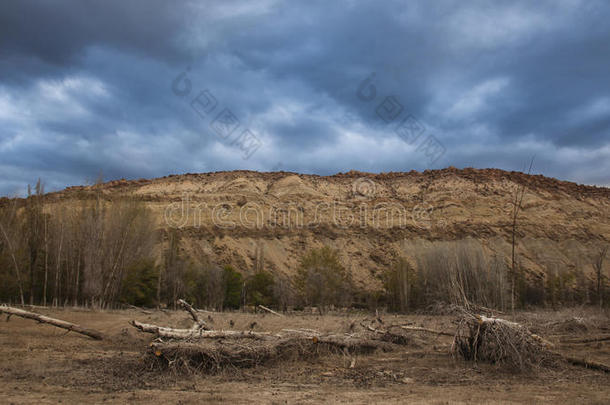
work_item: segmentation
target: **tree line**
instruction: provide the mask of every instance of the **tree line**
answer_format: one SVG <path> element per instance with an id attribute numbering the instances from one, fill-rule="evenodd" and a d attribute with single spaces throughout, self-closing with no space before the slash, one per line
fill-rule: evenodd
<path id="1" fill-rule="evenodd" d="M 46 201 L 43 186 L 39 180 L 34 189 L 28 188 L 28 197 L 23 200 L 5 200 L 0 208 L 0 276 L 1 282 L 0 297 L 3 301 L 16 300 L 22 304 L 83 305 L 106 307 L 117 301 L 122 292 L 128 273 L 133 266 L 152 258 L 157 235 L 148 209 L 134 199 L 123 199 L 110 203 L 98 192 L 80 200 L 51 204 Z"/>

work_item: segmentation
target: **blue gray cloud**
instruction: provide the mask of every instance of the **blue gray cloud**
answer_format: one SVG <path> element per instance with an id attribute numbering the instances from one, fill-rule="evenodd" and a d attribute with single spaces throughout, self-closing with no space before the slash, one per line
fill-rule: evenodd
<path id="1" fill-rule="evenodd" d="M 535 154 L 534 172 L 582 183 L 610 185 L 610 24 L 610 5 L 603 1 L 441 1 L 431 2 L 315 1 L 149 1 L 109 2 L 57 0 L 0 3 L 0 195 L 22 194 L 26 184 L 42 177 L 50 191 L 96 178 L 101 171 L 107 179 L 153 177 L 175 173 L 240 169 L 297 171 L 307 173 L 327 174 L 354 169 L 374 172 L 419 170 L 450 166 L 496 167 L 521 171 Z M 199 115 L 190 103 L 204 91 L 209 96 L 211 112 Z M 226 109 L 232 121 L 220 132 L 216 117 Z M 179 89 L 190 83 L 190 91 L 174 92 L 171 85 L 180 74 Z"/>

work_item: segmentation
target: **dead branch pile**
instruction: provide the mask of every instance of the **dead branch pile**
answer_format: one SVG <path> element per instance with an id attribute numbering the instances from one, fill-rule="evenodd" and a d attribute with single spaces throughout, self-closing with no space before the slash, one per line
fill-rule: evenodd
<path id="1" fill-rule="evenodd" d="M 352 335 L 312 335 L 305 333 L 288 332 L 284 335 L 270 335 L 263 339 L 236 339 L 226 340 L 218 338 L 214 339 L 160 341 L 153 342 L 150 346 L 150 353 L 154 355 L 156 363 L 161 366 L 186 371 L 216 371 L 226 367 L 245 368 L 280 361 L 302 359 L 311 359 L 321 355 L 334 354 L 358 354 L 374 352 L 376 350 L 392 350 L 392 345 L 385 342 Z"/>
<path id="2" fill-rule="evenodd" d="M 502 365 L 510 369 L 520 371 L 544 364 L 551 364 L 557 360 L 557 355 L 549 349 L 553 344 L 532 333 L 525 327 L 517 323 L 497 318 L 489 318 L 481 315 L 467 314 L 460 321 L 454 340 L 453 351 L 467 360 L 485 362 Z"/>
<path id="3" fill-rule="evenodd" d="M 152 342 L 149 350 L 155 357 L 155 364 L 164 368 L 170 368 L 183 371 L 215 371 L 230 366 L 240 368 L 245 368 L 265 363 L 273 359 L 280 359 L 282 355 L 299 354 L 299 347 L 295 342 L 265 342 L 253 345 L 242 341 L 224 341 L 212 339 L 193 342 L 186 341 Z"/>
<path id="4" fill-rule="evenodd" d="M 396 344 L 407 344 L 408 339 L 399 340 L 397 336 L 386 331 L 381 332 L 372 328 L 364 332 L 331 334 L 309 329 L 285 329 L 278 333 L 226 330 L 204 330 L 195 310 L 182 300 L 181 305 L 193 318 L 194 324 L 191 329 L 178 329 L 142 323 L 134 320 L 129 323 L 140 331 L 156 335 L 157 339 L 151 343 L 149 351 L 153 356 L 156 364 L 189 371 L 198 370 L 213 371 L 225 367 L 249 367 L 278 360 L 312 358 L 321 354 L 340 353 L 347 355 L 369 353 L 379 350 L 388 351 L 393 349 Z M 389 334 L 395 339 L 388 339 Z"/>
<path id="5" fill-rule="evenodd" d="M 392 350 L 398 345 L 414 345 L 413 337 L 390 331 L 393 326 L 407 333 L 422 333 L 440 335 L 452 335 L 446 331 L 440 331 L 409 325 L 390 325 L 384 328 L 360 323 L 364 331 L 356 332 L 350 326 L 351 333 L 323 333 L 310 329 L 284 329 L 278 333 L 226 330 L 206 330 L 207 325 L 199 319 L 196 310 L 184 302 L 181 306 L 193 317 L 194 323 L 192 329 L 177 329 L 131 321 L 131 325 L 140 331 L 156 335 L 157 339 L 150 344 L 149 351 L 154 365 L 181 371 L 214 371 L 228 367 L 238 368 L 251 367 L 280 360 L 301 359 L 311 359 L 320 355 L 337 354 L 350 355 Z M 502 319 L 473 314 L 463 309 L 454 339 L 452 351 L 467 360 L 480 361 L 501 365 L 509 370 L 522 371 L 540 365 L 554 366 L 562 360 L 572 364 L 602 371 L 609 372 L 610 367 L 593 361 L 569 357 L 551 350 L 553 344 L 532 333 L 523 325 Z M 379 324 L 383 325 L 382 321 L 377 317 Z"/>

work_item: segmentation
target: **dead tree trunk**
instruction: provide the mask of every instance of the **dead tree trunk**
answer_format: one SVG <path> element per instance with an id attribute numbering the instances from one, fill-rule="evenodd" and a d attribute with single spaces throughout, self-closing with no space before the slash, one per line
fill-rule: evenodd
<path id="1" fill-rule="evenodd" d="M 518 188 L 514 196 L 513 209 L 511 214 L 512 224 L 512 244 L 511 279 L 511 310 L 514 315 L 515 308 L 515 285 L 517 273 L 516 260 L 516 236 L 518 216 L 521 209 L 526 187 L 524 182 L 520 190 Z M 534 160 L 533 156 L 528 171 L 528 175 L 530 174 Z"/>
<path id="2" fill-rule="evenodd" d="M 136 310 L 142 313 L 147 315 L 151 315 L 153 312 L 145 310 L 142 308 L 129 304 L 127 304 L 127 308 L 128 307 L 132 309 Z"/>
<path id="3" fill-rule="evenodd" d="M 603 262 L 610 246 L 603 246 L 600 250 L 594 259 L 593 264 L 592 264 L 595 271 L 596 278 L 597 284 L 597 289 L 598 303 L 600 310 L 603 308 L 603 297 L 604 293 L 603 276 Z"/>
<path id="4" fill-rule="evenodd" d="M 564 355 L 557 353 L 557 354 L 571 364 L 583 367 L 590 369 L 601 371 L 608 373 L 610 373 L 610 366 L 590 360 L 582 359 Z"/>
<path id="5" fill-rule="evenodd" d="M 280 317 L 281 317 L 285 316 L 276 312 L 262 305 L 259 305 L 257 306 L 265 311 Z"/>
<path id="6" fill-rule="evenodd" d="M 589 343 L 606 341 L 610 341 L 610 336 L 602 336 L 600 337 L 587 338 L 579 339 L 563 339 L 559 341 L 562 343 L 567 343 L 571 344 L 582 343 Z"/>
<path id="7" fill-rule="evenodd" d="M 155 334 L 159 337 L 177 339 L 189 339 L 222 338 L 246 338 L 261 339 L 266 337 L 273 336 L 269 333 L 267 333 L 248 331 L 234 331 L 230 330 L 224 331 L 212 331 L 199 329 L 196 324 L 193 329 L 178 329 L 142 323 L 132 320 L 129 324 L 143 332 Z"/>
<path id="8" fill-rule="evenodd" d="M 44 253 L 45 251 L 44 274 L 43 296 L 42 301 L 44 307 L 47 303 L 47 297 L 48 275 L 48 219 L 46 215 L 44 217 Z"/>
<path id="9" fill-rule="evenodd" d="M 0 313 L 5 313 L 8 315 L 13 315 L 24 318 L 35 320 L 41 323 L 46 323 L 61 328 L 76 332 L 87 336 L 97 340 L 102 340 L 103 336 L 100 332 L 90 329 L 65 321 L 15 308 L 6 306 L 0 306 Z"/>
<path id="10" fill-rule="evenodd" d="M 20 298 L 21 305 L 25 305 L 23 287 L 21 277 L 21 272 L 15 254 L 15 252 L 12 245 L 11 240 L 1 222 L 0 223 L 0 230 L 5 238 L 14 267 L 16 275 Z"/>
<path id="11" fill-rule="evenodd" d="M 405 326 L 403 325 L 399 327 L 404 330 L 410 331 L 414 331 L 430 333 L 440 335 L 449 336 L 453 337 L 456 335 L 453 333 L 446 332 L 444 331 L 439 331 L 425 328 L 421 327 L 411 326 Z"/>

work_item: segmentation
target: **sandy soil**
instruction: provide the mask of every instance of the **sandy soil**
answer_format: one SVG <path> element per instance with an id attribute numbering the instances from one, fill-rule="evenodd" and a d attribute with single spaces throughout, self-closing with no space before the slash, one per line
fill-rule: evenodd
<path id="1" fill-rule="evenodd" d="M 103 331 L 109 338 L 100 342 L 33 321 L 12 317 L 9 322 L 0 321 L 0 403 L 64 404 L 125 403 L 145 404 L 156 403 L 180 404 L 197 403 L 351 403 L 494 404 L 526 403 L 531 404 L 605 404 L 610 402 L 610 375 L 567 365 L 552 369 L 540 369 L 523 374 L 516 374 L 491 365 L 469 363 L 451 357 L 448 353 L 452 338 L 423 336 L 413 344 L 392 352 L 357 356 L 355 366 L 350 368 L 351 358 L 339 355 L 244 369 L 227 369 L 212 375 L 188 375 L 150 368 L 145 349 L 153 336 L 137 332 L 126 323 L 132 319 L 166 325 L 190 327 L 187 315 L 182 312 L 144 314 L 135 310 L 117 311 L 58 310 L 36 309 L 39 312 Z M 519 313 L 514 318 L 556 343 L 561 339 L 610 334 L 609 316 L 590 311 L 564 311 L 559 313 L 549 312 Z M 216 329 L 228 329 L 230 319 L 235 322 L 235 329 L 246 329 L 256 320 L 255 330 L 278 331 L 283 328 L 307 327 L 327 331 L 347 331 L 351 323 L 372 316 L 362 313 L 319 316 L 300 314 L 283 318 L 262 314 L 224 313 L 210 315 Z M 610 364 L 610 341 L 590 344 L 559 344 L 560 351 Z M 431 328 L 453 330 L 452 316 L 401 316 L 385 315 L 383 321 L 394 323 L 409 321 Z"/>

